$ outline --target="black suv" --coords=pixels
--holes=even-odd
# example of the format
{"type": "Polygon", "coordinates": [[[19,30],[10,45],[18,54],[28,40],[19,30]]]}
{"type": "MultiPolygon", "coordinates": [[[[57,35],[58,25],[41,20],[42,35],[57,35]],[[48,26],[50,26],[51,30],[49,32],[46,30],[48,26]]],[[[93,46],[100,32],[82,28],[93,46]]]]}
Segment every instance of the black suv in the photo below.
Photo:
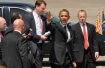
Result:
{"type": "Polygon", "coordinates": [[[105,24],[102,25],[103,35],[101,35],[97,33],[96,34],[98,41],[100,54],[101,56],[105,56],[105,24]]]}
{"type": "MultiPolygon", "coordinates": [[[[23,16],[28,13],[33,11],[34,9],[34,4],[26,3],[21,3],[17,2],[19,3],[15,2],[0,2],[0,16],[1,16],[5,18],[7,22],[7,26],[10,25],[10,21],[11,23],[10,19],[10,15],[14,12],[18,12],[22,14],[22,16],[23,16]]],[[[99,35],[97,32],[97,38],[99,43],[100,51],[100,55],[105,55],[105,26],[103,26],[103,35],[99,35]]],[[[47,56],[48,55],[49,57],[51,43],[48,42],[50,41],[45,41],[45,55],[47,56]]],[[[60,22],[59,21],[58,16],[57,18],[55,15],[52,21],[60,22]]],[[[47,18],[45,16],[45,11],[43,14],[43,17],[47,18]]],[[[69,25],[74,25],[72,23],[69,25]]]]}

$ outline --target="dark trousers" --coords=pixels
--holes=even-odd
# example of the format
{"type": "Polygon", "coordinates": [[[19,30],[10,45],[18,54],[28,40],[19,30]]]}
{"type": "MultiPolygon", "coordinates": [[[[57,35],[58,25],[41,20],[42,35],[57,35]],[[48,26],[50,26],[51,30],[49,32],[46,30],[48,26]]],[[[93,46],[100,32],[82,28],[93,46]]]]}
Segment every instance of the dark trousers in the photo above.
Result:
{"type": "Polygon", "coordinates": [[[84,57],[82,62],[77,62],[77,68],[96,68],[96,63],[97,62],[93,61],[90,51],[89,47],[88,50],[84,50],[84,57]]]}
{"type": "MultiPolygon", "coordinates": [[[[41,50],[42,54],[42,57],[44,57],[45,53],[45,51],[43,43],[37,43],[37,47],[41,50]]],[[[42,60],[43,60],[43,59],[42,58],[42,60]]]]}
{"type": "Polygon", "coordinates": [[[37,43],[37,46],[42,52],[43,48],[42,43],[37,43]]]}
{"type": "MultiPolygon", "coordinates": [[[[42,52],[39,48],[38,45],[31,41],[30,40],[29,44],[31,48],[32,53],[31,51],[32,55],[30,53],[29,58],[31,62],[31,68],[42,68],[42,64],[43,56],[42,52]],[[33,63],[33,61],[34,61],[34,62],[33,63]]],[[[40,45],[41,45],[41,44],[40,43],[40,45]]]]}
{"type": "Polygon", "coordinates": [[[68,53],[66,53],[64,63],[62,65],[58,65],[53,63],[51,63],[51,68],[73,68],[69,57],[68,53]]]}

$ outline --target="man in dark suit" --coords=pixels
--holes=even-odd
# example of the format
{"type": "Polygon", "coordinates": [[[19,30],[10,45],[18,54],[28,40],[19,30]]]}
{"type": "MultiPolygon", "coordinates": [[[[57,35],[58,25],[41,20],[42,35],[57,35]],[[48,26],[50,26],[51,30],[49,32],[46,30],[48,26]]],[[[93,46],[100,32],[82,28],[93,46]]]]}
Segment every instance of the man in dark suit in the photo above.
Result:
{"type": "Polygon", "coordinates": [[[74,31],[74,37],[73,41],[74,45],[73,46],[73,50],[76,62],[77,62],[77,68],[96,68],[96,64],[95,66],[96,60],[99,56],[99,52],[98,45],[96,37],[95,27],[93,25],[86,22],[87,15],[85,10],[81,10],[78,12],[78,16],[79,22],[78,23],[72,26],[72,30],[74,31]]]}
{"type": "Polygon", "coordinates": [[[35,3],[35,8],[32,13],[26,14],[23,18],[23,19],[25,23],[25,30],[29,29],[30,27],[32,30],[32,34],[31,34],[33,39],[32,39],[34,43],[36,43],[39,49],[42,50],[43,50],[43,42],[47,37],[44,35],[43,35],[45,32],[45,23],[42,18],[41,14],[42,14],[46,7],[46,2],[43,0],[37,0],[35,3]]]}
{"type": "Polygon", "coordinates": [[[73,46],[72,39],[73,35],[72,37],[72,32],[71,28],[67,23],[68,19],[70,18],[69,13],[69,11],[65,9],[64,9],[59,12],[59,16],[60,22],[59,23],[55,22],[54,23],[52,22],[51,21],[53,17],[51,16],[50,12],[47,12],[46,15],[48,23],[48,24],[47,28],[51,31],[52,43],[50,55],[51,67],[52,68],[71,68],[76,67],[75,59],[74,58],[72,47],[73,46]],[[73,62],[73,66],[72,65],[73,62]]]}
{"type": "MultiPolygon", "coordinates": [[[[35,9],[31,12],[33,13],[26,14],[23,18],[23,19],[25,23],[25,30],[23,31],[27,32],[27,30],[32,29],[31,34],[31,38],[30,36],[31,42],[32,40],[43,53],[44,55],[44,50],[43,41],[47,39],[48,38],[44,35],[45,31],[45,25],[46,25],[44,20],[46,19],[43,19],[41,14],[43,13],[46,7],[46,2],[43,0],[36,0],[35,5],[35,9]]],[[[42,67],[42,60],[39,59],[39,61],[36,61],[39,63],[39,67],[42,67]]],[[[35,48],[34,46],[33,50],[35,48]]]]}
{"type": "Polygon", "coordinates": [[[0,17],[0,59],[2,59],[1,52],[1,41],[4,35],[4,30],[6,26],[6,20],[2,17],[0,17]]]}
{"type": "Polygon", "coordinates": [[[3,37],[1,45],[2,55],[2,60],[7,64],[7,68],[30,68],[30,63],[28,57],[28,48],[27,41],[22,35],[22,33],[24,29],[24,24],[23,20],[19,19],[16,19],[13,24],[14,30],[14,31],[8,34],[3,37]]]}
{"type": "Polygon", "coordinates": [[[22,15],[19,13],[15,12],[11,14],[11,23],[7,29],[6,28],[5,35],[9,33],[14,31],[13,28],[13,22],[17,19],[22,19],[22,15]]]}

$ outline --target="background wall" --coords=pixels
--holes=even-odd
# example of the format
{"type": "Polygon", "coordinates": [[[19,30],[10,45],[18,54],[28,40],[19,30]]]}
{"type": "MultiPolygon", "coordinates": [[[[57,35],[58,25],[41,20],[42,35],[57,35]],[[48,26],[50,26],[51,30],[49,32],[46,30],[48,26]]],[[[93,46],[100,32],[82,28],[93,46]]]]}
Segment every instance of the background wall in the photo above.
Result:
{"type": "MultiPolygon", "coordinates": [[[[101,9],[105,7],[105,3],[104,5],[105,1],[105,0],[45,0],[47,4],[47,9],[45,10],[50,11],[52,11],[50,12],[58,16],[58,14],[60,10],[65,8],[65,9],[69,10],[71,18],[69,21],[74,22],[78,22],[77,13],[80,9],[83,9],[87,11],[87,15],[88,15],[87,21],[94,24],[95,21],[97,17],[97,13],[98,9],[103,10],[101,9]]],[[[1,3],[1,1],[8,2],[29,2],[35,4],[33,3],[37,0],[0,0],[1,3]]]]}

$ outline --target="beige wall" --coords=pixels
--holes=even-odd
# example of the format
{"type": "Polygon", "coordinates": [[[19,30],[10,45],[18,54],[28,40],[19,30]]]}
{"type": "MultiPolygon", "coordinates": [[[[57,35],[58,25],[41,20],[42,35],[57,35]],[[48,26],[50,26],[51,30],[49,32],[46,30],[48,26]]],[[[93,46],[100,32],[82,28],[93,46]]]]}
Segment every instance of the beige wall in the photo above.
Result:
{"type": "MultiPolygon", "coordinates": [[[[59,11],[62,9],[64,9],[64,8],[69,10],[70,11],[71,19],[68,21],[74,22],[78,22],[77,13],[80,9],[83,9],[87,11],[87,15],[88,15],[87,21],[91,23],[94,23],[96,19],[98,9],[102,10],[103,7],[105,7],[105,0],[45,0],[47,4],[47,9],[45,10],[50,11],[52,11],[50,12],[58,16],[59,11]]],[[[33,3],[37,0],[0,0],[1,1],[8,1],[23,2],[29,2],[35,4],[33,3]]]]}

